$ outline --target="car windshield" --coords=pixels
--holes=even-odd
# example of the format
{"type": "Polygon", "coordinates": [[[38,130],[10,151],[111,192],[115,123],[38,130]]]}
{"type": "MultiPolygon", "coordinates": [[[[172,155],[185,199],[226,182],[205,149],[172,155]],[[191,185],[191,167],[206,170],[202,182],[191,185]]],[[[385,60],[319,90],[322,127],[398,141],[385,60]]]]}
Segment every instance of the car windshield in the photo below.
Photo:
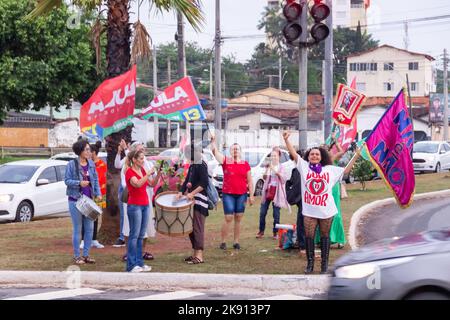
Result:
{"type": "Polygon", "coordinates": [[[4,165],[0,167],[0,183],[16,183],[16,184],[28,182],[32,177],[38,168],[38,166],[13,165],[12,165],[4,165]]]}
{"type": "Polygon", "coordinates": [[[438,144],[430,143],[418,143],[414,145],[414,152],[421,153],[437,153],[439,145],[438,144]]]}

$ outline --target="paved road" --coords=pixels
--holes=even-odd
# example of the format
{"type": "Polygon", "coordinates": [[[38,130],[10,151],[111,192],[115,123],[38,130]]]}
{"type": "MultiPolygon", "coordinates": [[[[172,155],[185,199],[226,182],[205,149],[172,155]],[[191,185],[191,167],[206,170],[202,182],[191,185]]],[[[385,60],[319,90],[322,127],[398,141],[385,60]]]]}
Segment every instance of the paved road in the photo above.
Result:
{"type": "Polygon", "coordinates": [[[450,227],[450,198],[434,198],[436,199],[416,200],[408,209],[400,209],[396,204],[388,205],[379,209],[375,212],[370,213],[364,220],[360,233],[362,237],[363,244],[368,244],[377,240],[398,236],[402,236],[411,233],[419,232],[436,229],[444,227],[450,227]]]}
{"type": "Polygon", "coordinates": [[[275,295],[270,293],[264,294],[253,294],[251,295],[239,293],[235,294],[229,294],[217,292],[212,292],[190,291],[184,290],[167,292],[155,291],[136,291],[114,290],[99,290],[90,288],[72,289],[38,288],[0,288],[0,300],[186,300],[255,300],[298,300],[325,299],[325,295],[310,297],[294,295],[287,293],[275,295]]]}

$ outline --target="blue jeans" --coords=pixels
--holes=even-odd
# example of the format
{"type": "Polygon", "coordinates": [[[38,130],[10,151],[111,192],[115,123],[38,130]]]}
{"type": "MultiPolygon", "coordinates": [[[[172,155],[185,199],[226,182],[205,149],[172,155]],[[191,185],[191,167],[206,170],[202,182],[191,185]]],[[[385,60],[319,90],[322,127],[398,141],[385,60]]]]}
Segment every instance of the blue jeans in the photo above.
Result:
{"type": "Polygon", "coordinates": [[[305,250],[305,236],[304,221],[304,217],[302,213],[302,204],[298,205],[297,224],[296,223],[297,236],[297,240],[299,244],[299,248],[303,250],[304,248],[305,250]]]}
{"type": "Polygon", "coordinates": [[[127,205],[127,215],[129,220],[130,230],[127,247],[127,266],[126,270],[130,271],[137,266],[144,267],[143,253],[143,242],[149,220],[149,206],[127,205]]]}
{"type": "MultiPolygon", "coordinates": [[[[267,201],[261,203],[260,211],[260,215],[259,230],[260,232],[264,233],[266,222],[266,217],[270,204],[273,201],[269,200],[265,200],[267,201]]],[[[274,227],[280,223],[280,207],[275,206],[274,202],[272,205],[273,207],[273,216],[274,220],[273,225],[273,233],[277,233],[278,229],[274,227]]]]}
{"type": "Polygon", "coordinates": [[[222,197],[223,204],[224,210],[225,215],[229,215],[240,214],[244,213],[247,199],[247,194],[238,195],[232,194],[223,194],[222,197]]]}
{"type": "Polygon", "coordinates": [[[122,195],[124,189],[122,186],[122,184],[119,185],[118,194],[118,201],[120,216],[120,233],[119,237],[123,242],[124,240],[123,228],[124,220],[124,215],[123,202],[121,201],[122,195]]]}
{"type": "Polygon", "coordinates": [[[94,223],[95,222],[81,214],[76,207],[76,201],[69,201],[69,211],[71,216],[73,227],[73,233],[72,242],[75,259],[76,258],[80,257],[80,249],[79,249],[81,238],[81,230],[83,225],[84,231],[84,239],[83,256],[88,257],[91,246],[93,235],[94,223]]]}

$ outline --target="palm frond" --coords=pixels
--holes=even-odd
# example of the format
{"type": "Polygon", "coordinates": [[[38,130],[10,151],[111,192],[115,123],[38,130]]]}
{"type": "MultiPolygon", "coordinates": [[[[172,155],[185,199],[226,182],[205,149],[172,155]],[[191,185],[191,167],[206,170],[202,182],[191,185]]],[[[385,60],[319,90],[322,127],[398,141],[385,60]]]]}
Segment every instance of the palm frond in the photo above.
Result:
{"type": "Polygon", "coordinates": [[[196,31],[200,31],[202,26],[205,21],[204,15],[201,9],[201,0],[151,0],[151,5],[161,12],[164,11],[170,11],[172,10],[179,11],[183,14],[190,24],[196,31]]]}
{"type": "Polygon", "coordinates": [[[101,6],[103,2],[103,0],[72,0],[74,5],[85,10],[90,11],[95,9],[101,6]]]}
{"type": "Polygon", "coordinates": [[[134,37],[132,46],[131,59],[131,64],[135,64],[139,58],[149,57],[151,54],[151,38],[144,25],[138,20],[137,22],[133,24],[134,33],[134,37]]]}
{"type": "Polygon", "coordinates": [[[51,12],[54,8],[59,7],[61,6],[62,2],[62,0],[38,0],[34,9],[28,14],[24,17],[25,21],[34,19],[40,16],[46,15],[47,14],[51,12]]]}

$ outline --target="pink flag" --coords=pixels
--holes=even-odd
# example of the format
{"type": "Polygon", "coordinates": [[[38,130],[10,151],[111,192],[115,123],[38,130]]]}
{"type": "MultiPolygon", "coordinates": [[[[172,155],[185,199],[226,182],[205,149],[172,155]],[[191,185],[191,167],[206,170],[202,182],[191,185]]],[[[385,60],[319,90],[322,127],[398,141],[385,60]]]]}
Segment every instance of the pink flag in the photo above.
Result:
{"type": "Polygon", "coordinates": [[[412,122],[409,115],[405,99],[405,94],[403,89],[394,100],[376,125],[367,139],[365,144],[372,162],[389,187],[392,191],[398,203],[402,208],[406,208],[412,203],[415,186],[415,181],[414,170],[411,155],[411,151],[413,147],[414,137],[412,122]]]}

